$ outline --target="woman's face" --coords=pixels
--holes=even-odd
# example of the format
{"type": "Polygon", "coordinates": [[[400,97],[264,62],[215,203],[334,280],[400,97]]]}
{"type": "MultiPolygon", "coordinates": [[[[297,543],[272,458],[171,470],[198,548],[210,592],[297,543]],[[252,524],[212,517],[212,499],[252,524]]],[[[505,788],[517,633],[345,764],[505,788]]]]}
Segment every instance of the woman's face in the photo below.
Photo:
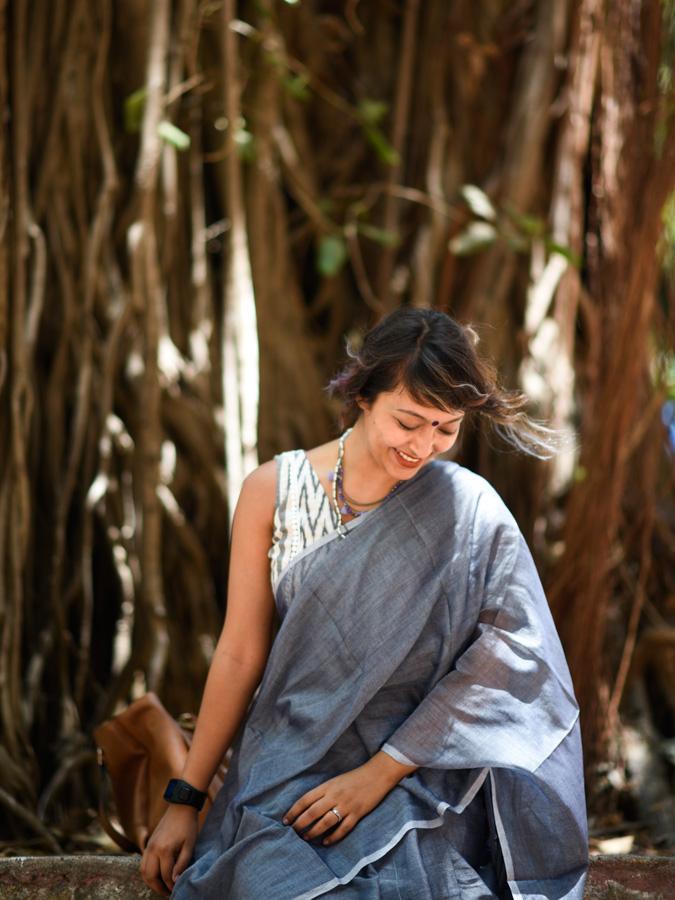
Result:
{"type": "Polygon", "coordinates": [[[422,405],[414,400],[405,388],[400,387],[392,391],[380,393],[370,405],[366,400],[359,401],[367,445],[373,459],[395,480],[405,480],[411,477],[425,464],[438,455],[447,452],[456,442],[464,413],[422,405]]]}

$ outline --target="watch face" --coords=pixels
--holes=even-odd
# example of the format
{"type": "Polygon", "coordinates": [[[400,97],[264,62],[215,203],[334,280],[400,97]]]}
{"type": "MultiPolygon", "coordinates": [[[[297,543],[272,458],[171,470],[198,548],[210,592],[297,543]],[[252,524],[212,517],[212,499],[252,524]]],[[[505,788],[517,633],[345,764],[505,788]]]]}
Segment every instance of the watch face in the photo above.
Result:
{"type": "Polygon", "coordinates": [[[207,796],[206,792],[201,792],[194,788],[186,782],[179,779],[171,779],[168,784],[164,794],[164,799],[172,803],[185,804],[193,806],[198,810],[202,809],[207,796]]]}
{"type": "Polygon", "coordinates": [[[186,785],[179,785],[179,786],[176,792],[176,799],[180,802],[188,803],[191,799],[192,795],[192,790],[186,785]]]}

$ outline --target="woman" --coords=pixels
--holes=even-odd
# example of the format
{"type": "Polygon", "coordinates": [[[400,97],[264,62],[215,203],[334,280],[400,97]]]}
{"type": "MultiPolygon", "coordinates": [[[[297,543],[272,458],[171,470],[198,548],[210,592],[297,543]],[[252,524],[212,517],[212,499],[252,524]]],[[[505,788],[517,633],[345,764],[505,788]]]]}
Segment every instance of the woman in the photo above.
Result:
{"type": "Polygon", "coordinates": [[[451,450],[468,416],[488,417],[514,446],[538,456],[549,455],[551,433],[521,412],[525,397],[499,389],[492,369],[476,355],[474,332],[439,312],[415,309],[394,312],[372,329],[330,389],[344,400],[352,425],[339,439],[308,451],[284,452],[246,478],[234,517],[226,620],[209,673],[192,746],[180,783],[169,788],[170,806],[144,851],[141,873],[151,888],[178,898],[234,898],[244,900],[330,897],[396,900],[475,900],[493,897],[582,898],[587,861],[587,838],[578,711],[566,663],[529,550],[511,514],[487,481],[453,462],[435,459],[451,450]],[[226,749],[234,741],[229,773],[197,840],[197,805],[226,749]]]}

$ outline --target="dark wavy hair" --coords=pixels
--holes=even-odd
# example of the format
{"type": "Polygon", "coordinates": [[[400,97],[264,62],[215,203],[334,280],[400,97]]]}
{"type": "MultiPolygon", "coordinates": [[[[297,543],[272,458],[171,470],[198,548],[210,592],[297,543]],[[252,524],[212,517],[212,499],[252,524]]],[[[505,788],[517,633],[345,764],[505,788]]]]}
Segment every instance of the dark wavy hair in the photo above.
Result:
{"type": "Polygon", "coordinates": [[[443,312],[420,308],[400,308],[385,317],[365,334],[359,349],[347,342],[348,364],[327,386],[328,394],[343,401],[342,425],[352,424],[359,415],[358,398],[373,402],[379,393],[403,386],[418,403],[450,411],[464,411],[487,420],[506,442],[518,450],[541,459],[551,458],[559,444],[559,435],[552,429],[528,416],[524,410],[529,399],[522,392],[504,389],[499,385],[495,367],[477,354],[478,334],[471,326],[461,324],[443,312]]]}

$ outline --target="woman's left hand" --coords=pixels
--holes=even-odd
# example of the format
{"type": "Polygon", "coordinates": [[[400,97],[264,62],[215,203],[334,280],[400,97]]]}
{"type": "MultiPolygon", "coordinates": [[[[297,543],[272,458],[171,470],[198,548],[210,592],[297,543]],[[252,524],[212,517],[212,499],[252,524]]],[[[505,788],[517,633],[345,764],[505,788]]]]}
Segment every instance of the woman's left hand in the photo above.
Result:
{"type": "Polygon", "coordinates": [[[331,810],[336,809],[341,817],[338,826],[323,840],[323,844],[330,845],[345,837],[363,817],[376,807],[402,777],[416,769],[401,765],[383,751],[379,751],[366,763],[354,769],[330,779],[307,792],[294,803],[281,821],[292,826],[303,838],[309,840],[318,837],[336,825],[338,818],[331,810]]]}

